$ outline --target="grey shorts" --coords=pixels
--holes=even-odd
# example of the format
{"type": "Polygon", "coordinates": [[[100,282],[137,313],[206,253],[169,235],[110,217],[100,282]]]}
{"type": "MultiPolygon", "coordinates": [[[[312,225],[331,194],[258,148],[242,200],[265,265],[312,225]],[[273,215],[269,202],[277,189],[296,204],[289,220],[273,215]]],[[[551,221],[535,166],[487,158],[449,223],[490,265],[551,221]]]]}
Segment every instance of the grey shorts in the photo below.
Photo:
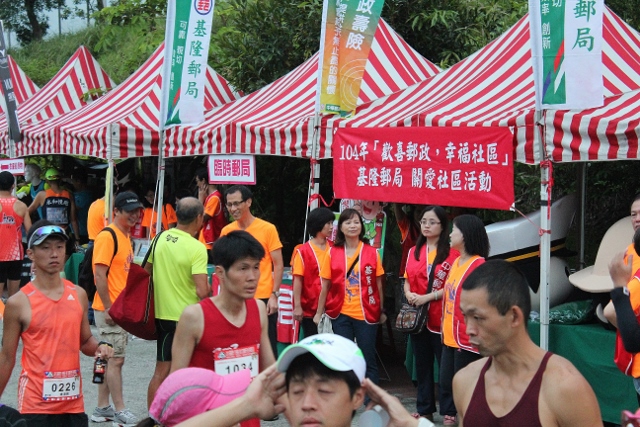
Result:
{"type": "Polygon", "coordinates": [[[112,344],[114,349],[114,357],[125,357],[125,351],[128,340],[128,333],[118,325],[106,325],[104,311],[94,310],[95,322],[99,332],[100,337],[99,338],[100,341],[106,341],[112,344]]]}

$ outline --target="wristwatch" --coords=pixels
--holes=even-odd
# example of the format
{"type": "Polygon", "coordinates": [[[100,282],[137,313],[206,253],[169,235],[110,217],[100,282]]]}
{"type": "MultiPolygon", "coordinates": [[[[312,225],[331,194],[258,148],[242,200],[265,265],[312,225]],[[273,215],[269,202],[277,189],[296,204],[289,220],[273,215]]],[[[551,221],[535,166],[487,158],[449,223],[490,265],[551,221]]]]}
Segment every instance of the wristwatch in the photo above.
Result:
{"type": "Polygon", "coordinates": [[[280,294],[280,292],[278,291],[273,291],[272,294],[275,295],[276,298],[279,298],[280,294]]]}

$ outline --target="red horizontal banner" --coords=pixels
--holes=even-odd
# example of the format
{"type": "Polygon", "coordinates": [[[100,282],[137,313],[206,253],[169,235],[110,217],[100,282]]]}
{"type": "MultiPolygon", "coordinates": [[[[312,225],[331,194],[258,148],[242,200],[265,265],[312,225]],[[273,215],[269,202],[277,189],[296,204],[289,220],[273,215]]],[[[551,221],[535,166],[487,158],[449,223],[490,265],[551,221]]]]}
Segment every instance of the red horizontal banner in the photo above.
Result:
{"type": "Polygon", "coordinates": [[[509,210],[514,203],[513,150],[513,135],[509,128],[495,127],[389,127],[385,128],[338,128],[333,140],[332,155],[334,163],[333,182],[335,197],[390,202],[509,210]]]}

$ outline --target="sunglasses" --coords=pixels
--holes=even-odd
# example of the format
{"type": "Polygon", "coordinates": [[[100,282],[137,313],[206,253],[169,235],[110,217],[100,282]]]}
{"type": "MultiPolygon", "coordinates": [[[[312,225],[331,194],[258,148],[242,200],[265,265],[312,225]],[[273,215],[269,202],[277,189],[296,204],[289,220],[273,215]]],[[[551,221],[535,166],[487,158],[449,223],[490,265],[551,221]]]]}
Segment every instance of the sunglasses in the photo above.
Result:
{"type": "Polygon", "coordinates": [[[38,245],[44,241],[48,237],[52,235],[59,235],[65,239],[68,239],[65,231],[62,227],[55,225],[49,225],[47,226],[43,226],[38,228],[31,236],[28,243],[28,248],[38,245]]]}

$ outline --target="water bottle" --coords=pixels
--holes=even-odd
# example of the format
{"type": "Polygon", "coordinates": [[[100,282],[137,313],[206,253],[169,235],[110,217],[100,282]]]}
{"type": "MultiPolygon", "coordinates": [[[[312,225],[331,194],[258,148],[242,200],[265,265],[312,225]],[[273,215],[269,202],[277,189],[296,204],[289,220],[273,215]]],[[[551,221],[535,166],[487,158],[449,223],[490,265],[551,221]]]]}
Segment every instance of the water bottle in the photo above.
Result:
{"type": "Polygon", "coordinates": [[[104,377],[107,361],[101,358],[97,358],[94,363],[93,373],[93,377],[92,382],[95,384],[104,384],[104,377]]]}
{"type": "Polygon", "coordinates": [[[379,405],[375,405],[374,407],[370,409],[363,412],[359,418],[359,426],[364,427],[387,427],[390,418],[388,412],[379,405]]]}

